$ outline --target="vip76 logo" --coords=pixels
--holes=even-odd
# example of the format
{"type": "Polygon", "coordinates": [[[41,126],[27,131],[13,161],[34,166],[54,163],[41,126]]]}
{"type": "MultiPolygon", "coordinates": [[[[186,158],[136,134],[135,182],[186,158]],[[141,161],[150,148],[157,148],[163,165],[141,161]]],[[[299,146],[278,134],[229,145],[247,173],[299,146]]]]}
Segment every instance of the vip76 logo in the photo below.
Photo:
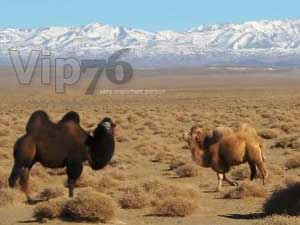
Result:
{"type": "Polygon", "coordinates": [[[98,69],[86,91],[86,95],[92,95],[94,92],[99,79],[104,72],[105,72],[108,79],[111,82],[118,85],[124,84],[130,81],[133,75],[133,67],[127,62],[119,60],[122,56],[131,50],[127,48],[118,51],[111,55],[107,60],[103,59],[87,59],[79,60],[73,57],[67,58],[56,58],[54,61],[54,66],[55,70],[54,75],[51,68],[53,64],[53,62],[50,51],[43,51],[35,50],[31,51],[28,59],[26,65],[23,62],[19,51],[15,50],[9,50],[10,58],[18,80],[21,85],[30,85],[35,71],[38,67],[38,62],[40,62],[41,74],[41,84],[50,84],[53,76],[55,79],[55,91],[58,93],[64,93],[65,91],[66,85],[72,85],[78,82],[83,74],[87,73],[87,69],[98,69]],[[122,68],[123,75],[122,78],[118,78],[116,72],[117,68],[122,68]],[[66,72],[68,68],[70,72],[68,75],[66,72]]]}

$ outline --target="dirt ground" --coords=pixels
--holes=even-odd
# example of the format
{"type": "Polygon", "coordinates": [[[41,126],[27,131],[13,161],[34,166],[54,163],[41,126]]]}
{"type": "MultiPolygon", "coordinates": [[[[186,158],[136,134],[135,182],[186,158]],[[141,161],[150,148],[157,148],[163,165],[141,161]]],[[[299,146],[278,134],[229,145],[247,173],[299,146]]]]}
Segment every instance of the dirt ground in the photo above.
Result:
{"type": "MultiPolygon", "coordinates": [[[[263,203],[273,191],[288,184],[299,180],[300,168],[300,70],[292,69],[277,69],[211,68],[160,70],[136,70],[132,81],[125,85],[113,85],[103,79],[92,96],[83,95],[90,81],[90,77],[85,77],[75,86],[67,88],[67,92],[63,94],[55,94],[53,86],[40,85],[38,75],[33,85],[24,87],[19,85],[13,72],[7,68],[0,69],[0,192],[8,189],[5,183],[13,164],[12,152],[14,141],[24,133],[26,122],[33,111],[42,109],[48,112],[53,121],[58,121],[68,110],[75,110],[80,114],[83,128],[92,131],[103,116],[110,116],[119,126],[116,150],[112,163],[103,170],[95,172],[85,165],[79,187],[74,190],[78,193],[88,186],[108,195],[118,204],[116,217],[107,224],[133,225],[152,224],[164,225],[175,224],[198,225],[252,224],[268,224],[265,218],[260,218],[263,203]],[[259,178],[250,183],[248,165],[236,166],[229,174],[241,184],[249,184],[259,190],[246,193],[237,199],[223,197],[236,188],[225,185],[222,192],[215,192],[217,181],[216,175],[211,169],[196,167],[191,159],[190,153],[182,139],[182,133],[196,123],[208,129],[218,126],[236,127],[241,122],[246,122],[254,125],[259,133],[264,139],[269,176],[266,186],[262,186],[262,182],[259,178]],[[156,201],[162,201],[173,194],[171,189],[161,196],[142,192],[141,198],[146,201],[155,196],[154,203],[131,209],[122,208],[120,200],[124,194],[124,187],[136,186],[141,187],[151,180],[158,180],[164,184],[180,188],[183,194],[192,188],[197,197],[185,196],[186,201],[193,201],[196,205],[195,209],[185,217],[175,217],[159,216],[155,210],[156,201]],[[159,94],[115,94],[108,96],[103,90],[116,90],[127,89],[160,90],[159,94]],[[191,177],[180,176],[178,169],[169,169],[175,160],[180,160],[193,172],[191,177]]],[[[34,205],[27,205],[21,191],[16,191],[12,199],[7,199],[0,196],[0,225],[19,224],[35,224],[39,222],[33,217],[34,205]]],[[[46,188],[62,188],[66,197],[68,192],[65,186],[66,176],[37,164],[31,172],[31,185],[32,195],[36,196],[46,188]]],[[[46,224],[79,224],[57,218],[52,220],[48,220],[46,224]]]]}

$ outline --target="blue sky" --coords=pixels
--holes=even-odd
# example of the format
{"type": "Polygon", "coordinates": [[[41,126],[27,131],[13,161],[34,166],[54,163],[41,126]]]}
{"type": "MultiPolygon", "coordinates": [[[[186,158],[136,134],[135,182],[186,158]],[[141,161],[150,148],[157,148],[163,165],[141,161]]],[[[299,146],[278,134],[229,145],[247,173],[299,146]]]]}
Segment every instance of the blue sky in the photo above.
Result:
{"type": "Polygon", "coordinates": [[[143,29],[151,31],[166,30],[168,29],[180,31],[188,30],[193,27],[203,24],[234,22],[241,22],[251,20],[273,19],[300,18],[300,0],[286,0],[282,1],[268,0],[251,0],[246,1],[238,0],[152,0],[147,1],[139,0],[71,0],[67,1],[59,0],[0,0],[1,11],[0,16],[0,27],[5,28],[9,27],[14,28],[30,28],[52,26],[74,26],[97,22],[143,29]]]}

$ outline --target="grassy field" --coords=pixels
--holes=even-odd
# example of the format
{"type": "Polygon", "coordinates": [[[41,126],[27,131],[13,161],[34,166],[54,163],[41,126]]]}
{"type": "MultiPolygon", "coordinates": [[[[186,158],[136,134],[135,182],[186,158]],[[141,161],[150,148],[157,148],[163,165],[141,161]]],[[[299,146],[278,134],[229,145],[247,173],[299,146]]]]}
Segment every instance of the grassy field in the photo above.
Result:
{"type": "MultiPolygon", "coordinates": [[[[83,127],[87,130],[93,130],[102,117],[109,116],[116,122],[119,128],[115,155],[111,164],[101,171],[95,172],[86,166],[75,190],[77,201],[85,201],[92,213],[97,207],[92,205],[101,202],[105,207],[96,209],[103,215],[103,221],[108,220],[108,224],[132,225],[153,224],[163,225],[172,224],[202,225],[249,224],[265,225],[272,224],[300,224],[299,218],[281,216],[263,217],[262,212],[263,204],[274,191],[299,181],[300,167],[300,83],[299,70],[291,69],[272,70],[268,69],[202,68],[196,69],[158,70],[136,71],[133,80],[128,84],[121,86],[112,85],[102,79],[94,95],[88,96],[83,94],[90,81],[90,77],[86,77],[74,87],[68,87],[65,94],[54,94],[54,86],[43,86],[39,84],[39,76],[36,77],[33,85],[25,87],[19,85],[12,71],[2,67],[0,84],[0,224],[36,224],[45,213],[57,218],[60,203],[67,201],[66,175],[63,170],[51,170],[36,164],[31,172],[30,187],[33,196],[49,199],[37,205],[26,205],[24,195],[18,190],[11,191],[7,186],[7,178],[13,164],[12,149],[17,138],[24,134],[25,125],[31,113],[36,110],[42,109],[48,112],[53,121],[58,121],[68,110],[75,110],[80,114],[83,127]],[[193,124],[199,124],[206,129],[220,126],[236,127],[241,121],[253,124],[264,141],[269,175],[266,186],[262,186],[260,178],[250,182],[248,165],[236,166],[229,175],[240,183],[240,187],[236,188],[225,185],[222,192],[215,192],[217,180],[216,175],[212,170],[198,167],[192,162],[190,153],[181,137],[193,124]],[[161,90],[160,94],[113,95],[107,96],[100,91],[108,89],[156,89],[161,90]]],[[[43,221],[49,224],[79,224],[67,218],[58,218],[43,221]]],[[[70,211],[76,202],[67,202],[67,206],[70,211]]]]}

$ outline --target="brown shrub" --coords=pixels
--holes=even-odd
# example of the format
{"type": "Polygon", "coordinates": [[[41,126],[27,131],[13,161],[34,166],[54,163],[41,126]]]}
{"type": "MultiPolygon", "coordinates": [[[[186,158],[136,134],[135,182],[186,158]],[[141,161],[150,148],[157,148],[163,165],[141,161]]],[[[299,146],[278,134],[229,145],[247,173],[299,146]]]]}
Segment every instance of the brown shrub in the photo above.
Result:
{"type": "Polygon", "coordinates": [[[150,130],[157,131],[159,128],[156,123],[155,123],[151,121],[148,121],[143,124],[150,129],[150,130]]]}
{"type": "Polygon", "coordinates": [[[173,197],[175,198],[180,197],[193,200],[199,197],[199,193],[193,186],[182,184],[179,185],[162,181],[158,179],[152,179],[143,183],[142,186],[146,192],[149,196],[150,202],[152,206],[156,206],[162,199],[165,199],[173,197]]]}
{"type": "Polygon", "coordinates": [[[85,167],[83,171],[83,172],[80,177],[76,182],[76,187],[82,187],[80,188],[89,187],[96,187],[97,185],[97,179],[93,174],[88,171],[86,167],[85,167]]]}
{"type": "Polygon", "coordinates": [[[300,223],[300,218],[296,217],[284,216],[273,215],[275,216],[271,216],[267,217],[264,219],[253,222],[253,225],[299,225],[300,223]]]}
{"type": "Polygon", "coordinates": [[[295,169],[300,167],[300,156],[296,156],[296,158],[294,155],[294,157],[287,160],[285,164],[285,167],[288,169],[295,169]]]}
{"type": "Polygon", "coordinates": [[[199,168],[197,166],[193,165],[186,165],[182,166],[176,169],[176,174],[180,177],[195,177],[199,175],[199,168]]]}
{"type": "Polygon", "coordinates": [[[146,207],[148,205],[148,201],[147,196],[145,192],[142,188],[140,188],[137,186],[132,186],[134,187],[130,187],[123,189],[124,193],[123,194],[119,200],[119,202],[122,208],[127,209],[138,209],[146,207]]]}
{"type": "Polygon", "coordinates": [[[231,172],[231,174],[234,178],[236,180],[244,180],[250,177],[250,172],[248,166],[242,166],[240,167],[239,167],[235,169],[231,172]]]}
{"type": "Polygon", "coordinates": [[[166,198],[166,199],[159,202],[158,203],[154,208],[153,214],[160,216],[173,217],[184,217],[189,215],[193,213],[193,212],[197,207],[197,205],[193,200],[181,197],[169,197],[171,198],[166,198]]]}
{"type": "Polygon", "coordinates": [[[82,221],[99,222],[103,223],[107,222],[112,219],[115,215],[116,211],[116,205],[113,199],[106,195],[95,192],[90,190],[85,190],[87,191],[79,193],[74,199],[69,200],[66,204],[63,209],[62,214],[64,218],[76,221],[82,221]]]}
{"type": "Polygon", "coordinates": [[[169,165],[170,169],[173,170],[185,165],[186,164],[184,160],[180,159],[176,159],[176,158],[172,160],[171,161],[169,165]]]}
{"type": "Polygon", "coordinates": [[[279,132],[278,130],[272,129],[265,129],[260,131],[259,130],[258,135],[265,139],[273,139],[278,137],[280,133],[279,132]]]}
{"type": "Polygon", "coordinates": [[[299,182],[288,186],[288,187],[274,191],[272,195],[267,199],[263,206],[263,211],[268,215],[279,214],[285,214],[293,216],[299,216],[300,214],[300,184],[299,182]]]}
{"type": "Polygon", "coordinates": [[[67,200],[68,199],[61,198],[63,199],[53,199],[49,201],[42,202],[36,205],[34,209],[34,215],[33,215],[37,220],[52,219],[59,217],[61,215],[63,207],[67,200]]]}
{"type": "Polygon", "coordinates": [[[45,188],[39,195],[39,197],[44,199],[48,200],[60,197],[64,195],[64,188],[60,187],[54,187],[56,188],[50,187],[52,188],[45,188]]]}
{"type": "Polygon", "coordinates": [[[224,195],[224,198],[231,199],[241,199],[249,197],[254,197],[263,198],[267,196],[267,191],[264,187],[256,185],[253,183],[249,182],[245,182],[240,186],[232,190],[231,190],[224,195]]]}
{"type": "Polygon", "coordinates": [[[103,175],[101,178],[94,187],[95,190],[101,192],[106,192],[106,191],[111,189],[113,187],[117,187],[119,184],[118,180],[117,180],[112,177],[108,175],[103,175]]]}
{"type": "Polygon", "coordinates": [[[8,189],[0,189],[0,207],[3,207],[13,203],[15,199],[16,192],[14,190],[8,189]]]}
{"type": "Polygon", "coordinates": [[[147,192],[153,192],[157,190],[163,188],[161,187],[165,186],[165,182],[159,179],[153,178],[155,179],[150,179],[146,181],[142,184],[143,189],[147,192]]]}
{"type": "Polygon", "coordinates": [[[300,138],[298,136],[290,135],[288,136],[286,136],[281,138],[277,141],[276,142],[274,146],[272,147],[281,148],[287,148],[300,149],[300,138]]]}

